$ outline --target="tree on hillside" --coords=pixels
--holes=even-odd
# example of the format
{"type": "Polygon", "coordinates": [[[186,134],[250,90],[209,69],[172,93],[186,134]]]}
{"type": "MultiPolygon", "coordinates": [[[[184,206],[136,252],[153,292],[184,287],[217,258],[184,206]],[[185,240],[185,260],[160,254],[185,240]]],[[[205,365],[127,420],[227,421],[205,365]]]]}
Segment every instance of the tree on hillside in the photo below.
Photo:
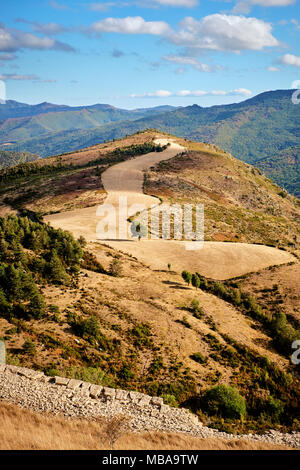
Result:
{"type": "Polygon", "coordinates": [[[43,296],[37,293],[32,298],[29,305],[29,315],[34,318],[38,319],[42,318],[45,313],[46,309],[46,304],[44,299],[43,296]]]}
{"type": "Polygon", "coordinates": [[[192,280],[192,274],[189,272],[185,270],[182,273],[182,277],[187,284],[190,285],[190,284],[192,280]]]}
{"type": "Polygon", "coordinates": [[[200,278],[197,276],[198,275],[193,273],[192,276],[192,281],[191,281],[193,286],[197,289],[199,288],[201,283],[200,278]]]}
{"type": "Polygon", "coordinates": [[[52,250],[50,259],[48,267],[49,275],[50,279],[55,283],[59,284],[64,283],[68,280],[68,276],[63,265],[61,260],[57,254],[56,250],[52,250]]]}

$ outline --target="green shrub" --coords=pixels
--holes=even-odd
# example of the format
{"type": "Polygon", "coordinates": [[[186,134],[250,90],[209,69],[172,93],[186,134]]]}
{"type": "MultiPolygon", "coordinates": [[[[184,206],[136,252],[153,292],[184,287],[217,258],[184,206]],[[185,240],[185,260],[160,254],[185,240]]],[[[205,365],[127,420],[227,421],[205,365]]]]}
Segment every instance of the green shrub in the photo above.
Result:
{"type": "Polygon", "coordinates": [[[160,397],[163,398],[164,403],[170,406],[171,407],[178,407],[178,403],[175,396],[171,394],[164,394],[160,397]]]}
{"type": "Polygon", "coordinates": [[[95,316],[91,316],[85,319],[80,319],[75,316],[75,318],[69,322],[75,334],[80,337],[84,339],[90,340],[96,340],[96,341],[100,340],[102,336],[100,331],[99,322],[95,316]]]}
{"type": "Polygon", "coordinates": [[[271,416],[274,420],[278,421],[278,420],[283,413],[285,408],[284,403],[280,400],[270,396],[267,401],[265,409],[267,414],[271,416]]]}
{"type": "Polygon", "coordinates": [[[192,311],[194,317],[198,319],[200,319],[203,317],[204,313],[201,307],[200,306],[199,300],[195,299],[193,299],[190,306],[190,310],[192,311]]]}
{"type": "Polygon", "coordinates": [[[217,385],[206,391],[206,392],[202,399],[202,402],[207,411],[211,414],[215,414],[220,415],[225,418],[236,419],[245,417],[246,413],[246,403],[244,398],[239,393],[237,389],[231,386],[221,385],[217,385]]]}
{"type": "Polygon", "coordinates": [[[151,338],[152,334],[151,329],[149,325],[145,323],[140,323],[135,326],[131,331],[131,333],[134,337],[134,345],[137,347],[152,347],[153,343],[151,338]]]}
{"type": "Polygon", "coordinates": [[[202,353],[198,352],[193,354],[189,357],[196,362],[201,363],[199,364],[203,364],[207,362],[207,359],[202,353]]]}
{"type": "Polygon", "coordinates": [[[189,286],[192,280],[192,274],[186,270],[182,272],[182,277],[185,282],[186,282],[189,286]]]}
{"type": "Polygon", "coordinates": [[[33,356],[36,354],[36,346],[34,342],[29,338],[27,338],[22,347],[24,353],[28,355],[33,356]]]}
{"type": "Polygon", "coordinates": [[[201,283],[200,278],[197,276],[198,275],[193,273],[192,276],[192,280],[191,280],[193,287],[195,287],[197,289],[199,288],[201,283]]]}
{"type": "Polygon", "coordinates": [[[120,370],[118,374],[120,378],[126,381],[134,378],[134,372],[133,372],[128,364],[124,364],[122,368],[120,370]]]}

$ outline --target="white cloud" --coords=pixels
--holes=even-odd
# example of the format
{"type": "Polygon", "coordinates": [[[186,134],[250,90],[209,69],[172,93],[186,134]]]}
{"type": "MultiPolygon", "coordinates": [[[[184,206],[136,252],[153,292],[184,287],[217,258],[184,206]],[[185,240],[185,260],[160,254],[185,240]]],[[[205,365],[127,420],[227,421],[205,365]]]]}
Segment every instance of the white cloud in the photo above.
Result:
{"type": "Polygon", "coordinates": [[[197,97],[209,94],[205,91],[201,90],[189,91],[191,90],[182,90],[174,94],[177,96],[185,97],[188,96],[192,96],[197,97]]]}
{"type": "Polygon", "coordinates": [[[31,25],[34,31],[38,33],[40,33],[51,36],[53,35],[60,34],[60,33],[68,31],[66,27],[53,22],[49,23],[40,23],[32,21],[27,20],[22,18],[18,18],[17,17],[16,22],[21,23],[25,23],[31,25]]]}
{"type": "Polygon", "coordinates": [[[167,90],[158,90],[154,92],[148,92],[141,95],[136,94],[132,94],[129,96],[133,98],[142,97],[168,97],[172,96],[172,92],[171,92],[167,90]]]}
{"type": "Polygon", "coordinates": [[[295,25],[297,29],[300,29],[300,25],[298,21],[299,20],[293,19],[292,18],[290,22],[295,25]]]}
{"type": "Polygon", "coordinates": [[[42,38],[31,33],[11,28],[7,28],[2,24],[0,24],[0,51],[7,52],[14,52],[21,49],[48,50],[59,50],[70,51],[74,52],[73,47],[65,43],[57,41],[52,38],[46,37],[42,38]]]}
{"type": "Polygon", "coordinates": [[[216,68],[220,68],[220,66],[215,67],[201,62],[196,58],[192,57],[185,56],[167,55],[163,57],[163,59],[169,62],[184,65],[190,65],[193,67],[197,70],[204,72],[211,72],[215,70],[216,68]]]}
{"type": "Polygon", "coordinates": [[[241,50],[260,50],[266,47],[278,46],[279,42],[271,33],[272,29],[272,25],[256,18],[247,18],[243,16],[239,16],[220,14],[211,14],[198,21],[191,17],[186,17],[181,23],[181,29],[168,35],[168,39],[175,44],[182,45],[193,48],[239,52],[241,50]]]}
{"type": "Polygon", "coordinates": [[[95,3],[91,3],[90,5],[90,9],[93,11],[99,11],[103,12],[106,11],[112,7],[115,6],[115,2],[105,2],[107,3],[101,2],[97,2],[95,3]]]}
{"type": "Polygon", "coordinates": [[[248,3],[250,3],[254,5],[258,5],[266,7],[276,7],[287,6],[295,3],[296,0],[248,0],[248,3]]]}
{"type": "Polygon", "coordinates": [[[281,63],[285,65],[290,65],[298,67],[300,67],[300,57],[292,54],[286,54],[280,58],[280,63],[281,63]]]}
{"type": "Polygon", "coordinates": [[[185,69],[181,67],[178,67],[174,72],[175,74],[180,75],[185,73],[185,69]]]}
{"type": "Polygon", "coordinates": [[[156,8],[160,6],[180,7],[193,8],[199,4],[199,0],[137,0],[125,1],[117,0],[119,1],[105,2],[94,2],[89,4],[90,10],[95,11],[99,11],[103,12],[115,6],[120,7],[126,7],[134,5],[141,6],[147,8],[156,8]]]}
{"type": "Polygon", "coordinates": [[[237,88],[239,89],[230,90],[232,91],[228,92],[229,95],[240,96],[248,96],[252,95],[252,92],[250,90],[243,88],[237,88]]]}
{"type": "MultiPolygon", "coordinates": [[[[98,34],[105,33],[142,34],[147,34],[161,36],[172,43],[181,46],[188,48],[188,54],[192,57],[197,49],[202,49],[238,52],[242,50],[261,50],[266,47],[278,46],[279,42],[272,34],[272,25],[257,18],[248,18],[244,16],[240,16],[220,14],[213,14],[205,17],[198,21],[192,17],[187,17],[182,20],[178,31],[173,30],[167,22],[163,21],[147,21],[140,16],[133,17],[117,18],[109,17],[94,23],[84,31],[88,33],[94,33],[98,34]]],[[[199,63],[199,67],[205,71],[208,66],[204,66],[199,63]]]]}
{"type": "Polygon", "coordinates": [[[51,1],[49,2],[51,7],[55,9],[65,11],[63,10],[67,10],[70,8],[66,5],[60,4],[55,1],[51,1]]]}
{"type": "Polygon", "coordinates": [[[243,1],[238,1],[232,11],[235,14],[246,14],[250,12],[253,5],[256,5],[266,7],[282,7],[287,6],[293,4],[297,0],[241,0],[243,1]]]}
{"type": "Polygon", "coordinates": [[[14,54],[8,53],[0,53],[0,61],[8,61],[16,59],[16,56],[14,54]]]}
{"type": "Polygon", "coordinates": [[[100,33],[106,32],[111,33],[136,34],[164,35],[171,31],[170,26],[166,22],[162,21],[154,21],[146,22],[142,17],[138,16],[139,17],[113,18],[107,18],[103,20],[93,23],[89,30],[93,32],[100,33]]]}
{"type": "Polygon", "coordinates": [[[253,94],[250,90],[243,88],[234,89],[229,91],[219,90],[206,91],[202,90],[181,90],[176,92],[172,92],[167,90],[158,90],[154,92],[149,92],[142,94],[131,94],[130,97],[133,98],[140,98],[144,97],[155,98],[178,97],[190,97],[213,96],[249,96],[253,94]]]}
{"type": "Polygon", "coordinates": [[[22,75],[14,74],[2,74],[0,77],[1,80],[21,80],[19,81],[39,80],[39,77],[33,74],[22,75]]]}
{"type": "Polygon", "coordinates": [[[163,5],[178,7],[186,7],[191,8],[197,6],[199,2],[197,1],[199,0],[154,0],[155,2],[160,4],[163,5]]]}
{"type": "Polygon", "coordinates": [[[267,69],[268,71],[273,72],[279,72],[280,70],[280,68],[272,66],[269,66],[267,69]]]}

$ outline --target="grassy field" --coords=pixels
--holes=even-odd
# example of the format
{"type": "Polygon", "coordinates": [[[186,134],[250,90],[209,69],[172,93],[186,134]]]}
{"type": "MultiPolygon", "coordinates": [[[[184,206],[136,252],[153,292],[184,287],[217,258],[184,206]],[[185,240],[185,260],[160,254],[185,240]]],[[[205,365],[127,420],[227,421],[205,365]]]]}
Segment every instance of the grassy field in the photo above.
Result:
{"type": "MultiPolygon", "coordinates": [[[[107,429],[112,423],[102,420],[97,421],[75,420],[68,420],[61,417],[39,414],[34,413],[0,401],[0,418],[1,422],[0,435],[0,450],[105,450],[111,448],[109,439],[110,435],[107,429]]],[[[125,431],[114,445],[114,450],[288,450],[288,447],[259,442],[253,442],[245,440],[229,440],[209,438],[203,439],[183,434],[154,432],[139,434],[125,431]]]]}

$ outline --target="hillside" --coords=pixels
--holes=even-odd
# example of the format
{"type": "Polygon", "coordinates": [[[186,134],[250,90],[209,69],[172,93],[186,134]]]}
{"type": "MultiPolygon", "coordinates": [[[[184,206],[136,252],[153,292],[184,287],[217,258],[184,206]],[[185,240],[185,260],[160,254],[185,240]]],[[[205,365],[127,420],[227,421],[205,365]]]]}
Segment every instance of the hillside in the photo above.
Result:
{"type": "MultiPolygon", "coordinates": [[[[231,432],[261,431],[270,428],[285,431],[296,430],[299,423],[299,380],[297,367],[290,362],[290,341],[298,335],[299,324],[292,310],[295,306],[286,295],[295,283],[298,261],[291,253],[297,254],[299,247],[299,205],[297,199],[289,195],[282,197],[281,190],[251,166],[239,161],[217,147],[159,134],[155,131],[142,133],[66,155],[44,159],[1,171],[1,214],[18,213],[0,218],[0,335],[6,342],[9,363],[41,370],[50,376],[60,375],[112,387],[138,391],[154,396],[161,396],[170,405],[187,407],[194,411],[205,424],[231,432]],[[157,269],[125,249],[122,240],[116,249],[109,241],[85,240],[62,230],[65,218],[75,210],[78,215],[105,200],[103,173],[117,165],[155,155],[164,157],[166,151],[155,142],[158,137],[185,147],[185,151],[155,165],[145,173],[144,192],[167,201],[186,202],[204,202],[206,210],[206,240],[217,248],[219,241],[228,241],[228,251],[239,241],[240,248],[256,247],[255,243],[274,244],[274,257],[265,269],[255,269],[255,256],[250,272],[236,280],[198,275],[200,289],[188,284],[166,259],[163,268],[157,269]],[[236,398],[243,407],[229,415],[212,407],[207,394],[212,387],[220,384],[234,386],[242,398],[236,398]],[[285,292],[281,292],[281,301],[271,308],[250,276],[262,276],[261,289],[270,288],[268,283],[276,283],[277,271],[285,281],[285,292]],[[43,216],[51,222],[60,221],[61,229],[43,223],[43,216]],[[287,256],[289,263],[276,262],[277,253],[287,256]],[[264,273],[273,275],[268,281],[264,273]]],[[[137,250],[152,253],[146,241],[130,242],[137,250]]],[[[226,263],[219,257],[213,267],[223,270],[226,263]]],[[[179,256],[183,266],[188,258],[183,248],[179,256]]],[[[78,221],[81,228],[86,226],[84,218],[78,221]]],[[[174,243],[167,240],[160,243],[174,243]]]]}
{"type": "Polygon", "coordinates": [[[10,151],[0,150],[0,169],[6,168],[7,167],[14,166],[19,164],[37,160],[40,158],[38,155],[35,155],[28,152],[22,152],[10,151]]]}
{"type": "Polygon", "coordinates": [[[283,187],[289,192],[300,198],[300,146],[296,147],[291,147],[283,150],[274,156],[265,158],[256,162],[256,166],[259,168],[273,180],[283,187]]]}
{"type": "Polygon", "coordinates": [[[286,247],[292,250],[299,249],[299,217],[300,213],[298,200],[282,191],[283,190],[264,176],[259,169],[238,160],[217,147],[185,140],[177,139],[179,143],[186,146],[187,152],[172,159],[161,163],[146,173],[145,180],[145,192],[158,197],[169,203],[205,203],[205,240],[261,243],[265,245],[286,247]]]}
{"type": "MultiPolygon", "coordinates": [[[[72,130],[72,123],[60,129],[45,125],[42,131],[44,135],[36,136],[32,120],[14,130],[9,122],[2,124],[3,130],[0,134],[1,142],[10,142],[9,136],[17,140],[10,148],[14,150],[25,150],[45,156],[72,151],[109,140],[121,138],[138,131],[153,128],[166,132],[198,141],[213,143],[231,153],[243,161],[254,164],[268,157],[270,163],[263,166],[267,176],[273,177],[277,184],[288,185],[291,176],[282,172],[273,171],[270,166],[276,167],[277,157],[280,163],[282,157],[280,152],[285,152],[291,147],[297,147],[299,143],[299,128],[300,108],[291,102],[292,90],[277,90],[263,93],[240,103],[203,108],[197,105],[189,106],[171,110],[158,109],[148,110],[146,115],[140,115],[146,110],[141,110],[126,117],[126,113],[120,114],[118,124],[98,121],[97,127],[93,127],[93,114],[88,114],[88,119],[83,119],[81,124],[74,117],[74,126],[78,125],[80,129],[72,130]]],[[[295,194],[298,190],[298,181],[287,187],[295,194]]],[[[42,124],[44,116],[38,119],[42,124]]]]}
{"type": "MultiPolygon", "coordinates": [[[[152,172],[146,172],[144,192],[174,202],[201,202],[205,204],[206,216],[205,239],[209,241],[223,241],[253,243],[284,247],[290,250],[299,249],[299,216],[300,212],[298,200],[284,193],[281,189],[262,175],[259,170],[238,160],[216,147],[181,139],[174,139],[181,145],[187,147],[188,151],[183,155],[162,163],[152,172]]],[[[98,145],[76,152],[56,157],[47,158],[23,167],[16,167],[12,170],[2,171],[2,181],[0,185],[0,211],[11,205],[12,209],[34,211],[44,215],[63,211],[80,209],[93,206],[106,197],[100,176],[110,165],[132,157],[134,151],[143,153],[143,146],[152,145],[153,140],[158,134],[154,131],[139,133],[117,141],[98,145]]]]}

